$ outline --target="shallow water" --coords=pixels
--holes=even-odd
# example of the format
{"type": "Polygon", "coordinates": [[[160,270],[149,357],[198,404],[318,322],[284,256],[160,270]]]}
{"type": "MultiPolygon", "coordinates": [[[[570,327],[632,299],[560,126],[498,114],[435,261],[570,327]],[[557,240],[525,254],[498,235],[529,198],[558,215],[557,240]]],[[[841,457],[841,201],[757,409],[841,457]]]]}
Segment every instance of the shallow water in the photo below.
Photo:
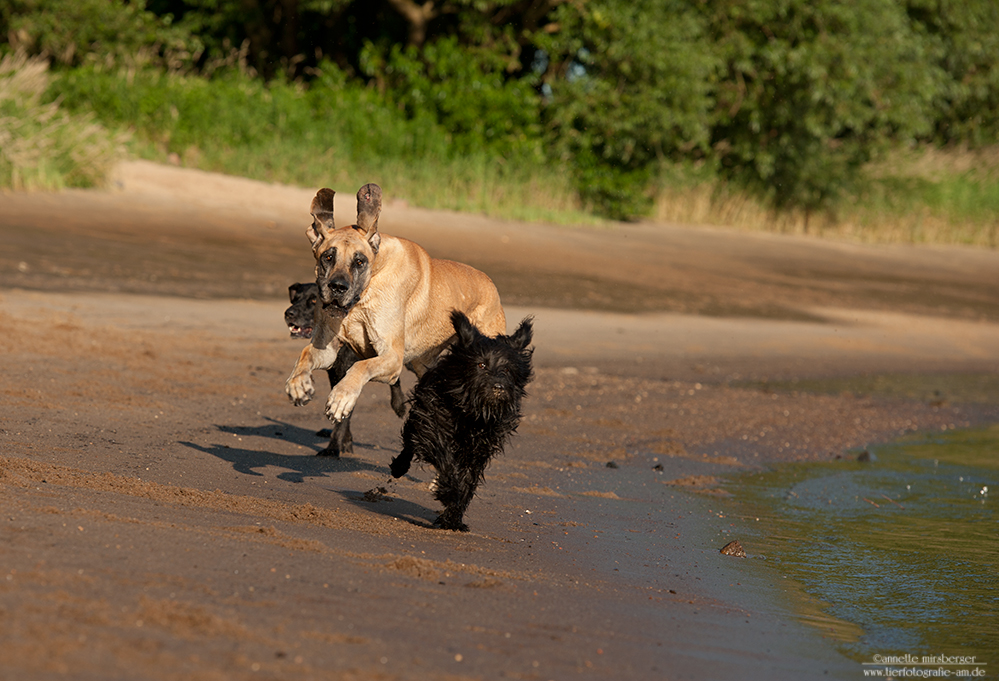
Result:
{"type": "Polygon", "coordinates": [[[739,513],[747,521],[744,545],[751,558],[762,560],[789,585],[785,593],[799,616],[839,641],[844,653],[859,662],[870,662],[877,655],[953,655],[976,656],[982,672],[999,673],[999,445],[999,425],[983,430],[925,435],[870,449],[870,461],[847,459],[828,463],[787,465],[773,471],[739,476],[731,487],[739,513]]]}

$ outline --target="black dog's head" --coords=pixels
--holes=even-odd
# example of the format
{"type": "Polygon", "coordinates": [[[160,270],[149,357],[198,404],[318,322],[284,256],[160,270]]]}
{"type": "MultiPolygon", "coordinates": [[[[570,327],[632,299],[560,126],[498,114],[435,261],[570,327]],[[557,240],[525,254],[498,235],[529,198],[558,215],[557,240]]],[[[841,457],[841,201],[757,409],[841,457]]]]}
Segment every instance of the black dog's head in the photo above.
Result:
{"type": "Polygon", "coordinates": [[[314,283],[296,283],[289,286],[289,297],[291,304],[284,313],[285,320],[292,338],[311,338],[313,333],[314,317],[318,296],[318,286],[314,283]]]}
{"type": "Polygon", "coordinates": [[[313,223],[307,231],[316,260],[316,280],[319,298],[324,308],[332,315],[341,317],[346,315],[359,300],[371,278],[373,261],[378,251],[381,239],[376,227],[381,207],[381,190],[376,184],[368,184],[360,189],[357,196],[358,206],[358,224],[338,229],[334,226],[333,211],[334,191],[326,188],[320,190],[312,202],[313,223]]]}
{"type": "Polygon", "coordinates": [[[490,337],[483,334],[460,311],[453,311],[451,317],[456,334],[455,340],[440,366],[440,371],[446,374],[447,389],[456,405],[468,415],[480,420],[493,420],[515,416],[519,418],[520,402],[526,393],[525,388],[533,377],[532,362],[533,349],[531,345],[534,324],[531,317],[525,318],[513,334],[490,337]]]}

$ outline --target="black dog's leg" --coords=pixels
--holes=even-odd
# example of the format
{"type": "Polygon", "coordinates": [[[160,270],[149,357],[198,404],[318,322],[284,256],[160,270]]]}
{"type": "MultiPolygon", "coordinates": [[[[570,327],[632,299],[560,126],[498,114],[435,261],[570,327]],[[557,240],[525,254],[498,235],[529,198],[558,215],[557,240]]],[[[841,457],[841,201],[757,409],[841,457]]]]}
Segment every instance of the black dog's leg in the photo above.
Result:
{"type": "MultiPolygon", "coordinates": [[[[352,454],[352,436],[350,428],[350,415],[340,421],[332,423],[330,441],[326,448],[318,452],[316,456],[323,456],[338,457],[342,454],[352,454]]],[[[341,380],[352,365],[357,361],[358,357],[348,346],[344,345],[340,349],[332,367],[327,370],[331,389],[341,380]]]]}
{"type": "Polygon", "coordinates": [[[484,472],[486,462],[473,464],[469,466],[456,466],[452,464],[439,469],[435,497],[444,506],[444,510],[437,519],[434,524],[443,529],[462,532],[466,532],[470,529],[463,521],[463,517],[473,497],[484,472]]]}
{"type": "Polygon", "coordinates": [[[416,446],[415,442],[418,441],[420,431],[417,425],[420,416],[420,412],[411,412],[410,417],[404,424],[403,429],[403,448],[399,455],[392,460],[390,464],[390,469],[391,473],[394,478],[400,478],[409,471],[414,457],[416,446]]]}
{"type": "Polygon", "coordinates": [[[390,469],[391,473],[394,478],[400,478],[406,474],[410,469],[413,457],[412,449],[408,447],[404,447],[402,451],[397,457],[393,458],[390,464],[390,469]]]}
{"type": "Polygon", "coordinates": [[[392,408],[399,418],[403,418],[406,412],[404,395],[399,380],[390,385],[390,399],[392,408]]]}

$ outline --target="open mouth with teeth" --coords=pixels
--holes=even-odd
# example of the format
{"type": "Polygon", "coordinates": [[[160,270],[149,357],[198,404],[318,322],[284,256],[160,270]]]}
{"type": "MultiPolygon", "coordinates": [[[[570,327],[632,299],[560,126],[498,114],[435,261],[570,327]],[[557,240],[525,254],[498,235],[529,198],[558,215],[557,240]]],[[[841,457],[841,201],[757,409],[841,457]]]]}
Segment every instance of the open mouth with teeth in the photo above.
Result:
{"type": "Polygon", "coordinates": [[[309,326],[305,327],[301,327],[293,325],[288,325],[291,338],[303,338],[308,339],[312,337],[313,331],[313,327],[309,326]]]}

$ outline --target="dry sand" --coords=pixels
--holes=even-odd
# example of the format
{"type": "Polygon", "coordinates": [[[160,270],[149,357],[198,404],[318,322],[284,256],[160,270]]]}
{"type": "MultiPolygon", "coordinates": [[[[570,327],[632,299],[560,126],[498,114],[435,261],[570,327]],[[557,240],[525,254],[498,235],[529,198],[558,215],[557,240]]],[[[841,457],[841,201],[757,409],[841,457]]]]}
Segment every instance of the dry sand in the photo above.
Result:
{"type": "MultiPolygon", "coordinates": [[[[429,470],[389,484],[388,463],[399,447],[399,425],[382,384],[367,386],[354,417],[355,455],[338,460],[319,458],[322,399],[301,409],[290,406],[282,387],[303,342],[289,340],[281,319],[286,285],[311,277],[311,257],[304,234],[313,192],[134,161],[123,166],[115,191],[0,196],[0,679],[689,679],[856,678],[862,673],[822,632],[795,619],[795,603],[766,561],[719,554],[747,520],[726,517],[717,503],[729,474],[782,461],[833,458],[907,432],[971,426],[999,421],[999,253],[957,248],[871,247],[659,224],[572,229],[502,222],[387,203],[380,228],[419,241],[434,255],[468,261],[496,279],[512,322],[536,314],[537,372],[519,434],[492,467],[466,518],[473,531],[465,536],[429,528],[439,509],[427,489],[429,470]],[[883,393],[817,387],[866,385],[880,374],[892,374],[883,393]]],[[[353,187],[343,187],[340,222],[350,222],[353,187]]]]}

